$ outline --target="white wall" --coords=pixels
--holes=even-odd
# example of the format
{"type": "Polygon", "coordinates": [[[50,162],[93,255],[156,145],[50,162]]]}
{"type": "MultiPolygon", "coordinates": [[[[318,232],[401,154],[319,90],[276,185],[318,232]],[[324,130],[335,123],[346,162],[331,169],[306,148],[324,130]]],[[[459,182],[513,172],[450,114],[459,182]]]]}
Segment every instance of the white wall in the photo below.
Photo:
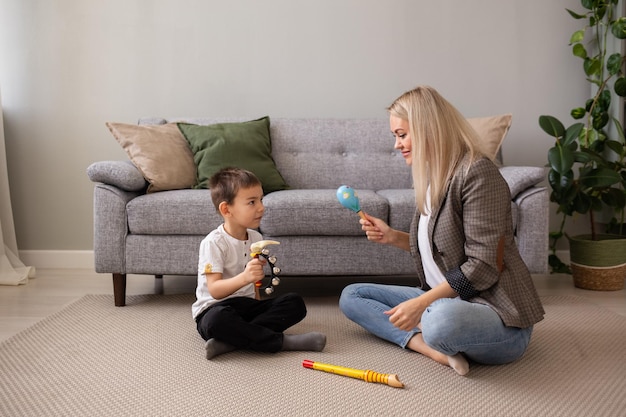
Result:
{"type": "Polygon", "coordinates": [[[565,7],[580,11],[579,0],[437,0],[318,0],[310,2],[290,0],[0,0],[0,84],[2,89],[10,184],[19,250],[90,250],[92,246],[92,185],[86,175],[87,165],[98,160],[127,158],[103,123],[110,121],[135,123],[140,116],[353,117],[386,117],[384,109],[397,95],[421,83],[435,86],[468,117],[512,112],[514,122],[503,147],[506,164],[544,166],[550,141],[537,126],[538,115],[548,113],[562,118],[588,95],[588,87],[582,79],[579,61],[572,57],[567,44],[578,24],[566,14],[565,7]]]}

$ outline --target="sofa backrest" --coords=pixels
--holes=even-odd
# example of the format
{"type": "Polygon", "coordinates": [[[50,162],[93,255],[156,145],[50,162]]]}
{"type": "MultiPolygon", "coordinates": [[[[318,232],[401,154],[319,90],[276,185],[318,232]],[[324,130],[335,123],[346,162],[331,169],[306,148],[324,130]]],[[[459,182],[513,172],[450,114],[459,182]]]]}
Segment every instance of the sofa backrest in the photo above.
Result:
{"type": "Polygon", "coordinates": [[[271,121],[270,130],[272,141],[272,153],[278,168],[289,185],[297,189],[326,188],[332,189],[345,184],[357,189],[405,189],[411,187],[411,173],[401,154],[393,148],[394,140],[389,128],[389,120],[329,119],[277,119],[271,121]]]}
{"type": "MultiPolygon", "coordinates": [[[[270,133],[272,144],[272,155],[279,171],[290,186],[295,189],[334,189],[344,184],[357,189],[405,189],[411,187],[411,172],[400,153],[393,149],[394,139],[390,131],[388,119],[322,119],[270,118],[270,133]]],[[[141,118],[138,124],[161,124],[171,122],[182,122],[205,125],[209,124],[250,120],[241,118],[175,118],[170,119],[156,118],[141,118]]]]}

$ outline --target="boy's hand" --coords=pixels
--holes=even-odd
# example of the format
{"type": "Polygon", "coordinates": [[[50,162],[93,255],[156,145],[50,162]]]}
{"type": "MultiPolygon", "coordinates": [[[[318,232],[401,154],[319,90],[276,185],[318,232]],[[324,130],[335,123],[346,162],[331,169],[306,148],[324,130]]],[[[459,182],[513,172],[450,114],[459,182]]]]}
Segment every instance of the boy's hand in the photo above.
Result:
{"type": "Polygon", "coordinates": [[[242,275],[246,283],[254,283],[258,281],[264,279],[265,275],[263,268],[266,262],[264,259],[258,258],[254,258],[248,262],[242,275]]]}

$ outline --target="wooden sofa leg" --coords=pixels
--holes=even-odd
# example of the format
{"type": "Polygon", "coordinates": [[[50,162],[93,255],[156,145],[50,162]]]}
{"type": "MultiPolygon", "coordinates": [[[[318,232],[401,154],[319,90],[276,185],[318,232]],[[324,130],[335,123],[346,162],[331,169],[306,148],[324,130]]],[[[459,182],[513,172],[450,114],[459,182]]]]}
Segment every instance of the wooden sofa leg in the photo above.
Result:
{"type": "Polygon", "coordinates": [[[115,306],[125,306],[126,282],[126,274],[113,273],[113,280],[114,298],[115,306]]]}
{"type": "Polygon", "coordinates": [[[161,295],[164,294],[164,288],[163,275],[155,275],[155,283],[154,290],[155,294],[161,295]]]}

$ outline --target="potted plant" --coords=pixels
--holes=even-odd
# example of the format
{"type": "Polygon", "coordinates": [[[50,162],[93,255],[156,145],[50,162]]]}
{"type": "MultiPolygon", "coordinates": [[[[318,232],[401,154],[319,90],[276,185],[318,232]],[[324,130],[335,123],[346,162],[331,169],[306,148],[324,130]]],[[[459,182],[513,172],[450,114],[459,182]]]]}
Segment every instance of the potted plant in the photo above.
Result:
{"type": "Polygon", "coordinates": [[[626,38],[626,18],[618,14],[618,0],[581,0],[584,12],[580,14],[567,9],[571,17],[585,23],[582,28],[574,32],[570,39],[573,55],[582,59],[582,65],[585,77],[592,87],[593,96],[582,105],[574,108],[570,113],[575,122],[566,128],[557,118],[547,115],[539,116],[539,126],[556,141],[548,152],[548,181],[551,188],[550,200],[558,205],[557,213],[562,215],[559,230],[550,233],[550,248],[549,263],[553,272],[573,273],[576,287],[603,290],[623,289],[626,273],[626,238],[622,236],[626,203],[626,144],[622,123],[611,115],[610,111],[614,92],[622,106],[620,97],[626,97],[626,79],[624,75],[624,57],[621,53],[622,40],[626,38]],[[588,216],[590,234],[571,237],[565,233],[566,219],[578,214],[588,216]],[[564,264],[556,255],[557,243],[564,235],[569,240],[571,266],[564,264]],[[608,226],[619,234],[600,233],[597,229],[603,215],[608,226]],[[610,52],[609,45],[620,45],[620,51],[610,52]]]}

